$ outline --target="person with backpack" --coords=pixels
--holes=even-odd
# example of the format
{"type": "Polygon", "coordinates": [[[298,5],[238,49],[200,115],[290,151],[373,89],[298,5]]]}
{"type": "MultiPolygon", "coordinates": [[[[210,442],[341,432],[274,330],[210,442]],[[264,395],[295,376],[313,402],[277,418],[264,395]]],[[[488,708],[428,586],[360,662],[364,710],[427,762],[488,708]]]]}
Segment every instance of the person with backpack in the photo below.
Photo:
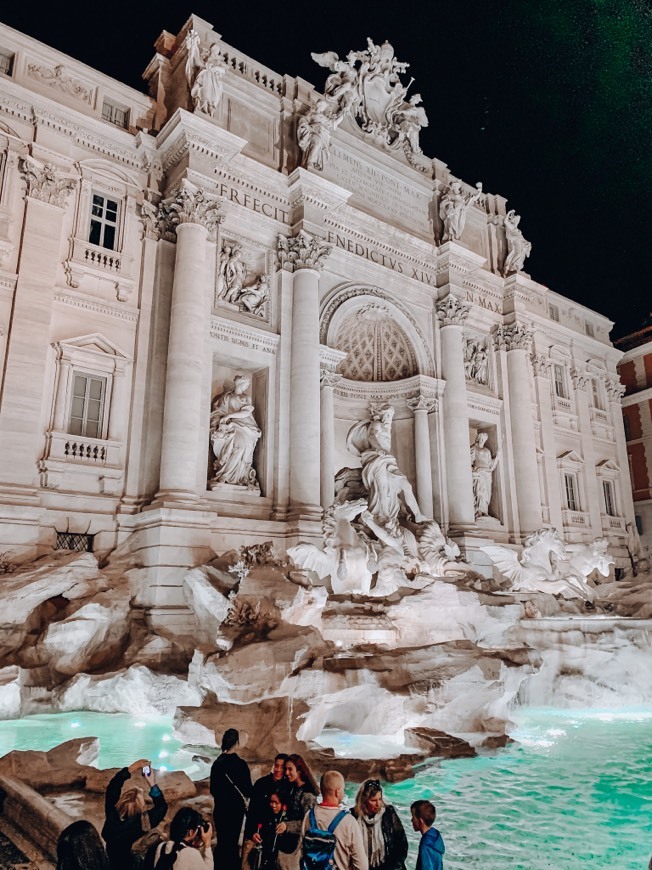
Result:
{"type": "Polygon", "coordinates": [[[412,823],[413,829],[421,834],[416,870],[443,870],[443,857],[445,850],[443,840],[440,833],[434,826],[436,811],[434,804],[427,800],[418,800],[411,805],[412,823]]]}
{"type": "Polygon", "coordinates": [[[105,822],[101,832],[105,843],[110,866],[114,870],[130,870],[135,864],[132,847],[136,841],[162,821],[167,811],[167,803],[160,789],[155,783],[153,770],[149,761],[141,758],[117,772],[108,783],[105,798],[105,822]],[[149,796],[154,804],[149,809],[146,805],[145,798],[142,787],[130,787],[121,794],[123,784],[138,771],[149,786],[149,796]]]}
{"type": "Polygon", "coordinates": [[[301,841],[301,870],[370,870],[360,827],[355,818],[347,811],[341,808],[345,788],[344,777],[337,771],[330,770],[324,773],[320,782],[322,801],[308,812],[303,823],[301,841]]]}
{"type": "Polygon", "coordinates": [[[291,754],[285,764],[285,775],[287,782],[287,790],[285,794],[285,801],[287,808],[287,820],[278,832],[285,835],[281,844],[278,860],[281,870],[299,870],[300,858],[299,842],[303,821],[307,812],[316,802],[318,794],[318,788],[314,778],[302,756],[298,754],[291,754]]]}
{"type": "Polygon", "coordinates": [[[210,775],[210,792],[214,800],[214,818],[217,841],[215,858],[220,870],[240,870],[241,863],[239,846],[240,836],[252,789],[251,777],[248,765],[236,752],[239,745],[239,734],[236,729],[230,728],[224,732],[221,743],[221,753],[212,765],[210,775]]]}
{"type": "Polygon", "coordinates": [[[170,824],[170,839],[159,844],[156,851],[153,865],[156,870],[213,870],[214,866],[213,854],[211,849],[212,827],[209,821],[205,820],[196,810],[190,807],[182,807],[175,815],[170,824]]]}
{"type": "Polygon", "coordinates": [[[405,862],[408,852],[408,843],[403,825],[394,807],[384,802],[381,785],[378,779],[368,779],[362,785],[357,794],[354,808],[350,812],[358,821],[366,847],[370,870],[405,870],[405,862]]]}

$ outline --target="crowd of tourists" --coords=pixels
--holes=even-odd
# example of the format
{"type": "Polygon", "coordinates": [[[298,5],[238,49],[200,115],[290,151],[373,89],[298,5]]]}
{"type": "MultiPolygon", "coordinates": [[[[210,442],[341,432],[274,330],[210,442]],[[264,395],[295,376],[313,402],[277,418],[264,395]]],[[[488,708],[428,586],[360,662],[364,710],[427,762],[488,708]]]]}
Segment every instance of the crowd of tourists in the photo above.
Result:
{"type": "MultiPolygon", "coordinates": [[[[167,839],[157,829],[167,813],[167,803],[149,762],[143,758],[117,772],[108,785],[105,797],[105,822],[100,835],[91,823],[82,819],[69,825],[59,837],[57,870],[235,870],[406,870],[408,843],[403,823],[394,807],[384,802],[381,784],[378,779],[367,779],[359,788],[353,808],[344,809],[345,781],[340,772],[331,770],[324,772],[318,785],[302,755],[278,753],[269,773],[252,784],[249,767],[237,753],[239,736],[235,729],[227,729],[222,738],[221,753],[211,767],[210,790],[214,803],[212,823],[191,806],[181,807],[171,820],[167,839]],[[122,787],[139,772],[148,787],[149,802],[142,787],[122,787]]],[[[435,825],[436,808],[429,800],[419,800],[411,805],[411,827],[421,834],[416,870],[443,870],[444,843],[435,825]]]]}

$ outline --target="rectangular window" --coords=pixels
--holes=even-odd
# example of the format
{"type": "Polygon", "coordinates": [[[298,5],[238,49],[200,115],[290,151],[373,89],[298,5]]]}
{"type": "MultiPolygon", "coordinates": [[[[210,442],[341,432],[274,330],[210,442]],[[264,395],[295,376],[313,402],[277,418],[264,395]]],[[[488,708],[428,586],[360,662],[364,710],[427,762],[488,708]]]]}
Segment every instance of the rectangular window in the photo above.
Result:
{"type": "Polygon", "coordinates": [[[592,378],[592,386],[593,404],[596,409],[600,410],[604,410],[604,405],[603,401],[602,392],[599,380],[596,378],[592,378]]]}
{"type": "Polygon", "coordinates": [[[13,69],[14,54],[4,48],[0,48],[0,73],[11,77],[13,69]]]}
{"type": "Polygon", "coordinates": [[[83,374],[75,373],[73,381],[73,392],[69,428],[69,433],[81,437],[100,438],[106,385],[106,379],[83,374]]]}
{"type": "Polygon", "coordinates": [[[553,304],[549,304],[548,308],[549,314],[550,319],[556,322],[559,322],[560,318],[558,306],[553,304]]]}
{"type": "Polygon", "coordinates": [[[616,516],[614,497],[613,486],[612,482],[608,480],[603,480],[603,488],[605,508],[605,512],[607,516],[616,516]]]}
{"type": "Polygon", "coordinates": [[[584,324],[585,328],[585,334],[590,337],[594,337],[594,328],[593,324],[586,320],[584,324]]]}
{"type": "Polygon", "coordinates": [[[129,111],[126,107],[118,105],[109,100],[104,99],[102,109],[102,119],[119,127],[124,129],[128,128],[129,111]]]}
{"type": "Polygon", "coordinates": [[[567,399],[568,397],[567,393],[565,375],[563,366],[557,363],[553,364],[554,384],[554,390],[556,395],[561,398],[567,399]]]}
{"type": "Polygon", "coordinates": [[[116,250],[118,217],[119,213],[119,203],[100,194],[93,193],[89,237],[89,242],[110,250],[116,250]]]}
{"type": "Polygon", "coordinates": [[[65,532],[57,532],[54,550],[68,550],[76,552],[93,552],[94,544],[94,535],[90,534],[84,534],[65,532]]]}
{"type": "Polygon", "coordinates": [[[569,473],[565,473],[564,478],[566,501],[567,510],[578,511],[579,509],[579,504],[577,488],[577,480],[575,474],[569,473]]]}

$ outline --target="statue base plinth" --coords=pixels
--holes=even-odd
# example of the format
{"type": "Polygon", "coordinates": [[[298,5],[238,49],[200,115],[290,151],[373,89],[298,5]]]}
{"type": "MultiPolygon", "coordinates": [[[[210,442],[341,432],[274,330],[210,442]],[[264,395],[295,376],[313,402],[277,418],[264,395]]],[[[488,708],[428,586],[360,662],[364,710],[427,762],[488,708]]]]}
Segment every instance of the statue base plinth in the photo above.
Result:
{"type": "Polygon", "coordinates": [[[231,499],[239,498],[243,495],[256,496],[261,496],[261,491],[259,485],[252,486],[236,484],[229,484],[212,480],[209,484],[210,490],[231,499]]]}

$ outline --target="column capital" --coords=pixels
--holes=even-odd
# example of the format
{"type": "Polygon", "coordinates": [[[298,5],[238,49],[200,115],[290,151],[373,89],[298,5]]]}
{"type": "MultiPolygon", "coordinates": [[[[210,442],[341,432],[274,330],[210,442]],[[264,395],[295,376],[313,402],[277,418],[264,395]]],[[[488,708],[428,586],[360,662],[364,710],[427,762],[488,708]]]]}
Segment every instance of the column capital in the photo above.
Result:
{"type": "Polygon", "coordinates": [[[421,391],[420,393],[413,397],[406,400],[407,405],[415,414],[419,411],[424,411],[428,413],[434,410],[438,410],[439,401],[436,397],[429,396],[421,391]]]}
{"type": "Polygon", "coordinates": [[[449,293],[445,298],[437,302],[435,306],[437,317],[442,327],[454,325],[458,326],[462,326],[465,322],[470,312],[471,308],[470,304],[449,293]]]}
{"type": "Polygon", "coordinates": [[[531,353],[531,361],[535,376],[549,378],[552,364],[551,360],[544,354],[539,354],[531,353]]]}
{"type": "Polygon", "coordinates": [[[335,388],[338,384],[342,377],[342,375],[330,369],[322,367],[320,370],[320,387],[323,388],[327,387],[330,388],[335,388]]]}
{"type": "Polygon", "coordinates": [[[530,350],[533,339],[532,331],[527,327],[518,323],[514,323],[507,325],[501,325],[496,328],[493,333],[494,345],[497,350],[504,350],[508,351],[517,350],[530,350]]]}
{"type": "Polygon", "coordinates": [[[590,381],[589,373],[579,368],[573,368],[570,373],[573,386],[575,390],[584,390],[590,381]]]}
{"type": "Polygon", "coordinates": [[[277,255],[280,268],[286,271],[292,272],[302,269],[311,269],[320,271],[324,268],[325,262],[332,250],[332,245],[325,243],[323,239],[300,229],[296,235],[290,236],[279,235],[277,243],[277,255]]]}
{"type": "Polygon", "coordinates": [[[143,228],[143,238],[158,240],[162,237],[165,231],[166,217],[166,213],[162,204],[157,204],[145,198],[140,206],[140,212],[139,216],[141,220],[143,228]]]}
{"type": "Polygon", "coordinates": [[[52,163],[41,163],[30,156],[20,158],[19,168],[27,184],[27,196],[59,207],[64,207],[68,194],[76,187],[76,180],[66,175],[52,163]]]}
{"type": "Polygon", "coordinates": [[[159,208],[160,217],[159,222],[164,238],[171,241],[175,239],[177,227],[183,224],[196,224],[204,227],[210,236],[214,236],[218,226],[223,219],[219,201],[207,197],[201,188],[196,188],[184,179],[176,192],[162,202],[159,208]]]}
{"type": "Polygon", "coordinates": [[[619,403],[621,398],[625,395],[626,388],[620,381],[613,379],[606,379],[605,385],[610,401],[619,403]]]}

